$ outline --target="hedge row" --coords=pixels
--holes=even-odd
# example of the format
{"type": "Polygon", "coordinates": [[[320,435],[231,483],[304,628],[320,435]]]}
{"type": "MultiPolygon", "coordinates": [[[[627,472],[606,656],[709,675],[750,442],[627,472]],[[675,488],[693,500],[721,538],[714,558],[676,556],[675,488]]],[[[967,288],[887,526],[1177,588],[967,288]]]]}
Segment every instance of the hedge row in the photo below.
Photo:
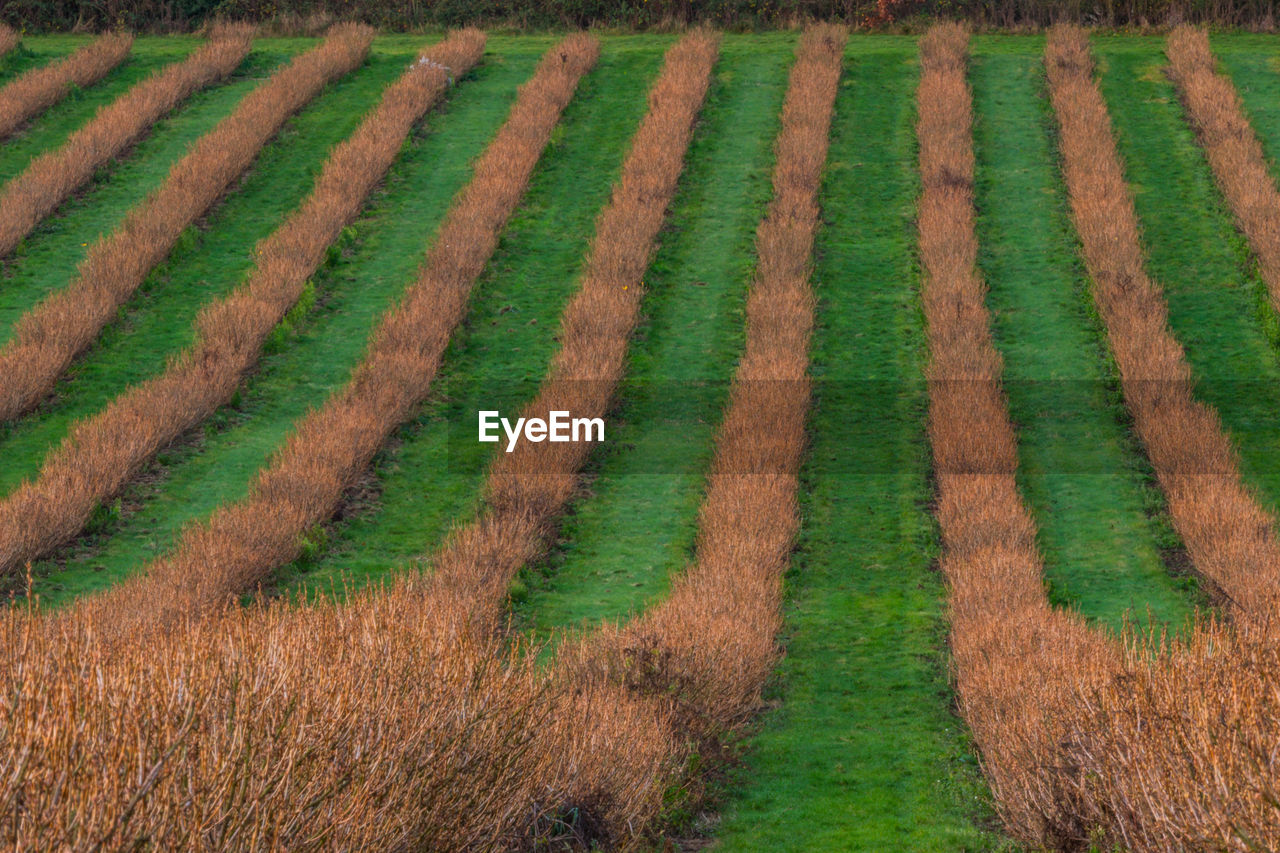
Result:
{"type": "Polygon", "coordinates": [[[642,29],[664,27],[699,21],[730,29],[758,29],[786,26],[804,19],[818,18],[871,27],[898,26],[936,17],[968,19],[980,26],[1043,26],[1063,21],[1102,26],[1166,25],[1183,21],[1216,23],[1224,26],[1271,29],[1280,0],[7,0],[0,8],[0,21],[30,32],[121,27],[139,31],[182,31],[196,28],[215,16],[275,22],[292,31],[318,31],[334,20],[361,20],[387,30],[466,25],[503,25],[534,29],[556,29],[596,25],[642,29]]]}

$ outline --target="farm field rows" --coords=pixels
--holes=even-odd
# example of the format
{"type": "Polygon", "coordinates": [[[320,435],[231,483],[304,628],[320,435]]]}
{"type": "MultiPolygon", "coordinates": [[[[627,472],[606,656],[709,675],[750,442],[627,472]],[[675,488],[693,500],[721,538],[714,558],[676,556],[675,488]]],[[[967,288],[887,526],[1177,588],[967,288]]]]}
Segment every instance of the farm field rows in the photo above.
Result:
{"type": "MultiPolygon", "coordinates": [[[[203,69],[113,144],[112,155],[19,217],[0,267],[0,571],[15,602],[0,621],[0,642],[25,649],[5,662],[0,801],[27,804],[0,836],[19,848],[154,839],[241,848],[266,831],[285,847],[510,847],[762,850],[1266,849],[1280,842],[1276,758],[1280,588],[1280,273],[1267,267],[1280,201],[1280,41],[1262,35],[974,35],[943,25],[921,38],[814,27],[804,33],[378,35],[341,27],[322,39],[254,36],[238,66],[203,69]],[[544,416],[557,407],[605,421],[600,445],[477,442],[478,411],[544,416]],[[1179,87],[1231,84],[1240,118],[1201,102],[1179,87]],[[133,713],[147,734],[132,740],[102,727],[133,713]],[[65,771],[83,749],[101,755],[101,774],[65,771]],[[59,683],[47,699],[29,690],[27,668],[59,683]],[[252,135],[235,128],[240,116],[270,116],[252,135]],[[219,799],[238,784],[262,807],[219,799]],[[260,776],[235,750],[262,750],[260,776]]],[[[0,58],[0,114],[17,116],[0,141],[0,200],[36,158],[70,145],[104,108],[167,67],[198,67],[200,38],[141,36],[83,85],[6,108],[5,87],[94,43],[92,36],[27,36],[0,58]]]]}

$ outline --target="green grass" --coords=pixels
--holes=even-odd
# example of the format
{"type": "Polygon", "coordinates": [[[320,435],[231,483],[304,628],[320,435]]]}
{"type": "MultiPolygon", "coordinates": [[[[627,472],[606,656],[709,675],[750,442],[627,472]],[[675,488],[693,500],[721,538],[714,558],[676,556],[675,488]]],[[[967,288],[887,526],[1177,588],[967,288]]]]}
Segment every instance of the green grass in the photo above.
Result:
{"type": "Polygon", "coordinates": [[[65,36],[55,39],[41,38],[33,39],[29,37],[22,40],[18,46],[0,58],[0,87],[7,85],[23,73],[63,58],[80,46],[89,42],[94,37],[87,36],[65,36]]]}
{"type": "Polygon", "coordinates": [[[812,354],[815,389],[810,423],[811,447],[802,478],[803,529],[790,576],[783,640],[787,651],[770,699],[775,705],[749,743],[744,766],[730,778],[732,793],[718,834],[724,850],[970,850],[996,847],[1000,840],[979,827],[991,818],[973,754],[961,723],[952,713],[945,652],[944,589],[933,562],[938,553],[930,514],[929,456],[924,430],[926,391],[921,380],[925,351],[912,226],[917,184],[914,141],[915,45],[910,39],[853,40],[847,72],[840,89],[823,194],[825,225],[819,235],[814,282],[820,301],[812,354]]]}
{"type": "Polygon", "coordinates": [[[1101,82],[1116,131],[1117,142],[1142,226],[1149,273],[1162,286],[1168,300],[1171,329],[1184,347],[1197,380],[1197,397],[1217,410],[1240,454],[1244,481],[1256,489],[1264,506],[1274,514],[1280,498],[1280,433],[1275,427],[1280,405],[1280,367],[1276,355],[1275,326],[1263,283],[1256,276],[1253,261],[1221,197],[1171,84],[1164,75],[1163,40],[1156,38],[1097,38],[1094,45],[1102,62],[1101,82]]]}
{"type": "Polygon", "coordinates": [[[1126,614],[1145,621],[1148,608],[1156,620],[1181,624],[1187,619],[1194,578],[1170,576],[1158,546],[1177,547],[1178,542],[1161,513],[1158,492],[1151,484],[1151,472],[1129,427],[1101,323],[1095,315],[1056,163],[1056,126],[1044,95],[1043,38],[1011,40],[984,38],[977,45],[970,75],[974,93],[979,265],[990,289],[988,299],[997,345],[1004,358],[1004,382],[1019,441],[1019,486],[1036,519],[1050,599],[1119,630],[1126,614]]]}
{"type": "Polygon", "coordinates": [[[704,480],[728,386],[741,346],[744,299],[753,269],[755,229],[769,199],[773,143],[793,52],[793,35],[763,40],[759,37],[727,38],[668,220],[668,232],[646,276],[645,318],[631,343],[627,375],[618,392],[618,404],[606,427],[606,439],[587,469],[586,496],[576,502],[560,530],[560,543],[543,562],[524,573],[531,593],[517,614],[541,632],[581,621],[624,617],[629,611],[665,595],[669,579],[691,556],[704,480]]]}
{"type": "Polygon", "coordinates": [[[309,566],[292,566],[285,579],[322,588],[348,580],[357,583],[379,579],[437,546],[452,525],[469,521],[478,504],[481,485],[495,446],[475,441],[478,409],[514,412],[534,395],[556,349],[555,334],[561,309],[575,290],[596,215],[608,199],[631,136],[644,113],[647,88],[659,68],[668,39],[609,38],[597,67],[583,80],[533,178],[527,197],[511,222],[490,265],[477,284],[469,317],[455,334],[431,397],[376,463],[368,482],[371,494],[331,531],[327,550],[309,566]]]}
{"type": "MultiPolygon", "coordinates": [[[[99,81],[86,89],[74,89],[59,102],[37,116],[17,133],[0,142],[0,182],[6,182],[22,171],[35,156],[61,145],[69,135],[93,117],[98,108],[115,100],[133,86],[169,63],[182,61],[199,43],[187,37],[157,38],[136,41],[132,54],[99,81]]],[[[26,49],[39,55],[46,62],[69,53],[88,40],[77,37],[40,37],[24,40],[26,49]]]]}

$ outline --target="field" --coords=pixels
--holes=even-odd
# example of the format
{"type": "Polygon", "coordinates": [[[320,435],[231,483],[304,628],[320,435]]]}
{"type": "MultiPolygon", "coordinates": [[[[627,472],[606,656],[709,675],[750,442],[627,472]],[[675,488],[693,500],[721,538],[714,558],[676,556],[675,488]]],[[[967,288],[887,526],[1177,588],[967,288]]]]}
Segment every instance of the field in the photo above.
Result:
{"type": "Polygon", "coordinates": [[[197,37],[26,35],[0,59],[0,578],[13,601],[2,619],[0,837],[17,849],[103,848],[921,850],[1268,850],[1280,845],[1280,622],[1280,192],[1280,40],[1237,33],[978,35],[942,24],[923,37],[852,33],[834,25],[762,34],[381,34],[344,24],[324,38],[265,38],[233,26],[197,37]],[[605,421],[603,442],[477,442],[479,411],[534,417],[558,410],[605,421]],[[28,76],[70,58],[93,68],[56,85],[28,76]]]}

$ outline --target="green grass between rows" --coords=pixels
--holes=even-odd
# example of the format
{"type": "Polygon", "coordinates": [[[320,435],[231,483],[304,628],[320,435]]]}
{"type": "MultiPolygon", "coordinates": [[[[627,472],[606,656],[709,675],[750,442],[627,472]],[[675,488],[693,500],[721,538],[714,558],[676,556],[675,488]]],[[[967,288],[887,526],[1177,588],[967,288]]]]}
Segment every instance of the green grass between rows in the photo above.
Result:
{"type": "MultiPolygon", "coordinates": [[[[186,37],[157,37],[137,40],[132,54],[96,83],[83,89],[75,87],[61,100],[34,118],[16,133],[0,142],[0,182],[8,181],[23,170],[33,158],[62,144],[68,136],[94,116],[98,108],[111,102],[154,72],[173,62],[182,61],[200,42],[186,37]]],[[[78,36],[53,36],[25,40],[18,49],[20,55],[3,66],[26,70],[47,64],[69,54],[90,39],[78,36]]],[[[0,85],[10,80],[12,75],[0,76],[0,85]]]]}

